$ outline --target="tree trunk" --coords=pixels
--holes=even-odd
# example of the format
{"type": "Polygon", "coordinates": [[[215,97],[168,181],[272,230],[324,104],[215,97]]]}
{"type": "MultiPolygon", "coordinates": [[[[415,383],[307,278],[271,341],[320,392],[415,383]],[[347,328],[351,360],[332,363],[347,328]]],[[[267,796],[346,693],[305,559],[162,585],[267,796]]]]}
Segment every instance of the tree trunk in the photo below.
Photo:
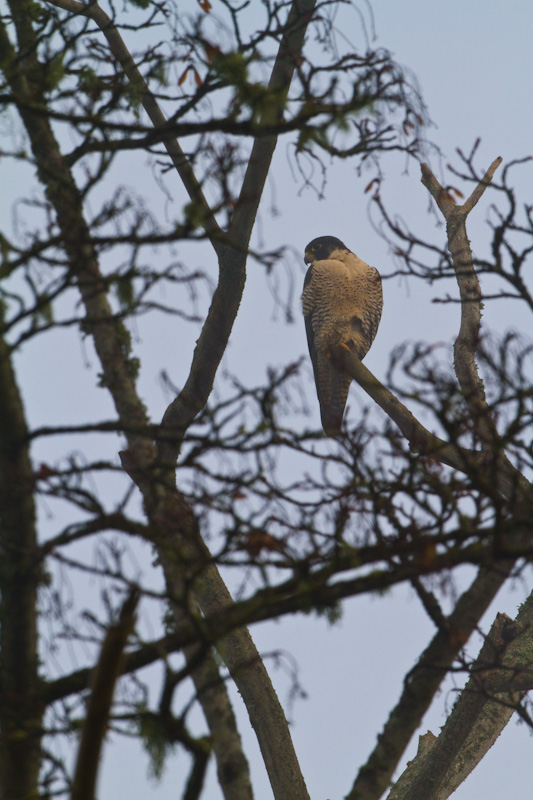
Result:
{"type": "Polygon", "coordinates": [[[42,712],[37,669],[37,593],[39,570],[35,524],[35,510],[32,491],[33,475],[27,445],[27,430],[20,396],[11,364],[9,348],[2,337],[0,343],[0,417],[2,421],[2,432],[0,438],[0,591],[1,595],[0,616],[1,623],[0,642],[1,653],[0,666],[0,797],[4,800],[27,800],[38,796],[41,723],[42,712]]]}

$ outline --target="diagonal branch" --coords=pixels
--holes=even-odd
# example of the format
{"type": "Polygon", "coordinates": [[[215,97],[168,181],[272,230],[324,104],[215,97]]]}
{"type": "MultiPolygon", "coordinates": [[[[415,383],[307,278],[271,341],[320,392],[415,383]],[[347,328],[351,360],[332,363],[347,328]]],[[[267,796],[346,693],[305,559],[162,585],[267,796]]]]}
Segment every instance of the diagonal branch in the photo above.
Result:
{"type": "Polygon", "coordinates": [[[463,448],[456,444],[450,444],[433,434],[420,423],[406,406],[370,372],[353,351],[339,346],[332,348],[332,356],[341,368],[349,374],[386,413],[398,427],[409,443],[412,450],[425,455],[430,455],[443,463],[460,471],[464,471],[466,462],[476,457],[476,453],[463,448]]]}
{"type": "MultiPolygon", "coordinates": [[[[185,431],[197,414],[204,408],[212,388],[216,372],[227,345],[242,297],[246,276],[246,262],[250,237],[277,141],[277,135],[268,135],[255,138],[241,190],[225,241],[219,252],[219,279],[208,314],[196,346],[189,375],[183,389],[166,410],[162,425],[173,433],[174,441],[160,441],[158,448],[160,460],[173,470],[185,431]]],[[[261,123],[270,124],[282,118],[284,105],[316,0],[293,0],[268,85],[272,95],[272,108],[262,116],[261,123]]]]}
{"type": "MultiPolygon", "coordinates": [[[[428,543],[436,541],[434,537],[421,538],[415,547],[410,543],[392,543],[386,546],[376,545],[350,549],[338,556],[336,564],[329,564],[309,574],[304,585],[298,574],[275,586],[260,589],[250,597],[227,605],[221,602],[222,593],[217,586],[202,590],[212,595],[206,604],[211,608],[210,613],[194,624],[183,614],[174,633],[142,645],[127,654],[124,663],[124,673],[134,672],[201,639],[204,646],[218,643],[222,637],[245,625],[303,611],[307,613],[311,607],[331,605],[344,598],[375,591],[406,581],[412,581],[422,574],[432,574],[465,563],[481,564],[492,556],[491,533],[485,546],[448,546],[447,552],[435,555],[431,561],[424,558],[428,543]],[[345,580],[339,576],[367,566],[372,568],[345,580]],[[396,563],[398,555],[404,556],[400,565],[396,563]],[[376,567],[383,562],[390,566],[376,567]]],[[[84,668],[43,685],[42,698],[46,705],[80,691],[88,685],[90,670],[84,668]]],[[[208,564],[206,581],[210,582],[217,573],[215,564],[208,564]]],[[[195,551],[198,564],[207,556],[195,551]]],[[[451,627],[450,618],[446,618],[442,627],[451,627]]],[[[257,651],[250,651],[252,660],[258,658],[257,651]]],[[[225,588],[225,597],[230,599],[229,591],[225,588]]],[[[191,674],[189,667],[184,674],[191,674]]]]}
{"type": "MultiPolygon", "coordinates": [[[[485,457],[483,453],[465,448],[454,442],[449,443],[432,433],[421,424],[407,407],[387,388],[375,377],[353,352],[339,346],[332,350],[332,356],[341,368],[349,374],[386,413],[398,427],[409,443],[413,451],[433,458],[442,463],[467,474],[475,474],[480,481],[485,470],[485,457]]],[[[498,454],[498,458],[494,466],[494,475],[490,477],[504,497],[516,503],[520,496],[525,497],[531,494],[532,487],[525,477],[508,461],[504,454],[498,454]]]]}
{"type": "Polygon", "coordinates": [[[506,615],[498,614],[472,669],[472,676],[461,693],[445,725],[418,773],[402,796],[402,800],[445,800],[465,779],[492,745],[513,714],[514,706],[488,699],[486,691],[480,689],[480,669],[486,670],[498,661],[506,645],[504,636],[506,621],[512,622],[506,615]]]}
{"type": "Polygon", "coordinates": [[[446,627],[437,632],[407,677],[400,700],[391,713],[374,749],[366,763],[360,770],[346,800],[378,800],[389,785],[393,774],[404,751],[430,705],[442,681],[460,651],[478,625],[482,616],[512,571],[514,559],[499,562],[498,569],[481,568],[476,578],[459,599],[453,611],[446,619],[446,627]]]}
{"type": "Polygon", "coordinates": [[[184,651],[197,692],[197,696],[209,728],[210,737],[216,757],[218,782],[226,800],[252,800],[253,797],[248,762],[246,758],[228,692],[220,674],[215,654],[211,648],[194,645],[189,645],[184,651]]]}
{"type": "MultiPolygon", "coordinates": [[[[304,584],[298,575],[275,586],[260,589],[250,597],[240,601],[224,604],[217,586],[205,604],[210,606],[209,614],[192,619],[183,615],[174,635],[145,645],[128,655],[125,662],[125,672],[132,672],[151,663],[170,652],[176,652],[186,646],[201,641],[205,647],[215,643],[221,650],[229,646],[221,640],[247,625],[300,612],[308,613],[311,608],[324,608],[348,597],[379,591],[424,575],[436,574],[461,564],[486,564],[493,554],[490,541],[481,547],[477,543],[463,547],[450,548],[447,552],[439,553],[429,562],[423,553],[427,550],[426,543],[420,543],[414,551],[410,548],[412,557],[398,565],[395,561],[382,568],[375,568],[365,574],[358,572],[345,578],[339,576],[344,572],[350,572],[366,564],[376,564],[377,548],[370,548],[375,556],[370,560],[358,560],[358,554],[365,551],[354,548],[350,555],[343,556],[337,569],[330,564],[310,574],[304,584]]],[[[52,682],[43,688],[43,697],[47,703],[63,698],[86,687],[89,673],[85,668],[52,682]]],[[[455,645],[458,638],[465,643],[462,618],[455,619],[454,613],[445,619],[443,629],[455,645]]],[[[482,567],[481,574],[496,574],[505,580],[512,568],[509,557],[492,568],[482,567]]],[[[381,549],[380,561],[387,562],[395,553],[396,545],[381,549]]],[[[250,650],[249,666],[260,659],[256,650],[250,650]]],[[[475,614],[478,602],[477,593],[467,593],[466,597],[473,597],[472,607],[475,614]]],[[[479,592],[486,592],[486,583],[481,579],[479,592]]],[[[236,639],[236,650],[242,651],[242,645],[236,639]]],[[[191,670],[188,666],[183,676],[188,676],[191,670]]],[[[178,598],[172,593],[172,601],[178,603],[178,598]]],[[[238,668],[240,664],[236,660],[233,665],[238,668]]],[[[205,589],[203,595],[213,590],[205,589]]],[[[226,598],[231,599],[226,588],[226,598]]],[[[210,569],[216,571],[213,564],[210,569]]],[[[211,580],[209,573],[206,580],[211,580]]]]}
{"type": "Polygon", "coordinates": [[[135,621],[135,612],[139,597],[138,591],[133,591],[126,599],[122,607],[119,620],[109,628],[103,643],[98,661],[93,673],[91,691],[86,717],[82,732],[72,786],[72,800],[94,800],[97,776],[103,742],[105,737],[116,683],[121,671],[121,664],[128,637],[132,631],[135,621]]]}
{"type": "Polygon", "coordinates": [[[524,694],[532,686],[533,640],[531,629],[533,618],[533,595],[531,595],[518,612],[515,622],[503,614],[498,614],[475,662],[470,671],[471,677],[458,699],[445,725],[418,773],[414,777],[403,797],[407,800],[446,800],[466,778],[482,759],[510,720],[524,694]]]}
{"type": "MultiPolygon", "coordinates": [[[[304,42],[305,35],[313,13],[317,0],[294,0],[291,6],[278,52],[269,81],[268,89],[272,99],[271,107],[261,115],[259,125],[270,125],[283,121],[283,111],[288,95],[292,79],[304,42]]],[[[239,242],[248,244],[277,141],[277,136],[268,136],[255,139],[237,203],[228,231],[230,238],[239,242]]]]}

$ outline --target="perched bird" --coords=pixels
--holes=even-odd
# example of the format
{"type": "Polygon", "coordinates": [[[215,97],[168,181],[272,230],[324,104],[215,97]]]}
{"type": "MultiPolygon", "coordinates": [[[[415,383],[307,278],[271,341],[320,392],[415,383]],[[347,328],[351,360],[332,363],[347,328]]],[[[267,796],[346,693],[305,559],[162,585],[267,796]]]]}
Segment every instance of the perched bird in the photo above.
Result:
{"type": "Polygon", "coordinates": [[[302,305],[310,354],[312,362],[323,427],[327,436],[335,436],[340,433],[343,415],[352,378],[336,366],[331,357],[331,347],[342,345],[354,351],[361,360],[366,355],[375,337],[381,316],[383,303],[381,279],[378,271],[361,260],[338,239],[331,236],[322,236],[310,241],[305,250],[305,263],[310,265],[305,278],[302,299],[302,305]]]}

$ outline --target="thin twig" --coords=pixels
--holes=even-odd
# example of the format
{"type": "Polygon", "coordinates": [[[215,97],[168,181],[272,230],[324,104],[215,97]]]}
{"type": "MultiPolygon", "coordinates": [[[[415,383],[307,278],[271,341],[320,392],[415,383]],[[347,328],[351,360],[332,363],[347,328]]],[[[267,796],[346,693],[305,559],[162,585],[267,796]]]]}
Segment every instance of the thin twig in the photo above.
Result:
{"type": "MultiPolygon", "coordinates": [[[[144,108],[157,131],[167,127],[167,120],[137,66],[113,21],[95,1],[86,4],[71,0],[48,0],[51,4],[77,15],[86,16],[93,20],[105,36],[112,52],[121,65],[133,88],[137,90],[144,108]]],[[[187,157],[176,138],[164,136],[162,141],[193,203],[198,206],[204,227],[216,252],[219,252],[222,233],[187,157]]]]}

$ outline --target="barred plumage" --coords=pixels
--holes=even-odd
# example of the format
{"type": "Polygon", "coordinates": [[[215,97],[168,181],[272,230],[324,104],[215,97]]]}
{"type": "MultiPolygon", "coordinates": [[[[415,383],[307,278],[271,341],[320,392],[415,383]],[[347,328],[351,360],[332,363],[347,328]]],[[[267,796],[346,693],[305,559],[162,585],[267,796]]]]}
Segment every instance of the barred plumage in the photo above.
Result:
{"type": "Polygon", "coordinates": [[[341,343],[354,349],[360,359],[366,355],[377,332],[383,305],[381,279],[378,271],[361,260],[338,239],[330,236],[315,238],[305,249],[305,260],[310,266],[305,278],[302,305],[310,354],[313,366],[323,428],[328,436],[339,435],[351,380],[350,376],[338,369],[331,360],[330,349],[341,343]]]}

